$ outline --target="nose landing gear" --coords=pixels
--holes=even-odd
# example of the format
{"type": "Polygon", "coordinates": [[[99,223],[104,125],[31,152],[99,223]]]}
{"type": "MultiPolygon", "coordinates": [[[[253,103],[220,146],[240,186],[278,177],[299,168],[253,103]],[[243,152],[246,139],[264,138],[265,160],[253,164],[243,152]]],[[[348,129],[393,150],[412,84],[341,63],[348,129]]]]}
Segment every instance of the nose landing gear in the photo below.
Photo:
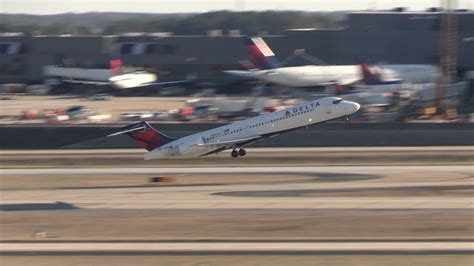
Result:
{"type": "Polygon", "coordinates": [[[345,118],[345,122],[347,125],[351,124],[351,120],[349,116],[346,116],[345,118]]]}
{"type": "Polygon", "coordinates": [[[245,156],[246,154],[246,153],[245,149],[242,148],[237,151],[236,149],[234,149],[232,150],[231,155],[234,159],[235,158],[239,156],[245,156]]]}

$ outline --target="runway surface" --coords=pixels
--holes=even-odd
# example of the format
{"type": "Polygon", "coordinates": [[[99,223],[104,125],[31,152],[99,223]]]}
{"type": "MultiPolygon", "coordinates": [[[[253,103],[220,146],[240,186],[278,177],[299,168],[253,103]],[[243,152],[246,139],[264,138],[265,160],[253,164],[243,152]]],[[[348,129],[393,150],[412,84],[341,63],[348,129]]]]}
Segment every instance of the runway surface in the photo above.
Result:
{"type": "MultiPolygon", "coordinates": [[[[72,262],[79,264],[127,265],[142,262],[147,265],[155,265],[157,261],[168,263],[219,265],[225,264],[234,265],[287,265],[299,261],[309,264],[340,265],[357,263],[364,265],[396,264],[402,261],[416,265],[427,263],[431,265],[470,265],[473,259],[474,247],[474,182],[474,168],[471,164],[438,162],[408,164],[396,163],[358,166],[352,165],[330,165],[326,166],[281,164],[285,150],[276,151],[278,159],[272,159],[275,149],[255,149],[253,157],[267,156],[271,165],[262,166],[249,164],[244,160],[236,160],[234,167],[211,163],[205,166],[194,163],[169,167],[158,162],[142,167],[123,164],[130,156],[140,160],[142,152],[138,150],[110,151],[8,151],[2,154],[9,158],[19,158],[30,163],[21,168],[13,165],[0,170],[0,254],[5,265],[62,265],[72,262]],[[70,161],[61,161],[65,165],[52,167],[42,165],[50,156],[84,160],[78,166],[70,161]],[[111,162],[104,165],[93,161],[100,156],[112,156],[111,162]],[[115,160],[113,156],[123,156],[116,166],[110,164],[115,160]]],[[[305,155],[309,164],[313,159],[312,154],[327,152],[343,161],[346,154],[369,154],[384,156],[392,152],[414,156],[419,153],[464,153],[470,156],[471,147],[406,147],[389,148],[313,149],[292,149],[288,151],[297,163],[305,155]]]]}
{"type": "Polygon", "coordinates": [[[247,242],[232,242],[210,243],[185,242],[175,243],[171,242],[163,243],[131,243],[0,243],[0,254],[7,255],[16,255],[32,253],[47,254],[66,254],[70,255],[79,254],[143,254],[178,254],[176,253],[217,254],[221,253],[228,254],[327,254],[333,253],[342,254],[366,253],[369,252],[372,254],[404,254],[409,253],[438,254],[442,253],[471,254],[474,250],[474,242],[420,242],[416,243],[412,242],[368,242],[364,243],[358,242],[332,243],[307,243],[275,242],[269,243],[247,242]]]}
{"type": "Polygon", "coordinates": [[[1,205],[26,204],[53,204],[57,202],[66,203],[80,209],[226,209],[239,208],[262,209],[283,209],[287,208],[308,209],[421,209],[429,208],[442,209],[470,209],[474,207],[474,199],[468,194],[463,194],[452,197],[440,197],[435,194],[422,197],[416,196],[391,196],[383,193],[376,195],[360,197],[351,197],[350,192],[346,195],[312,196],[295,197],[282,196],[278,192],[318,191],[331,189],[335,192],[344,192],[344,189],[383,189],[392,188],[396,190],[413,187],[424,188],[430,190],[438,188],[464,190],[471,190],[473,167],[468,165],[452,166],[437,166],[358,166],[316,167],[263,167],[165,168],[93,168],[71,169],[64,168],[46,169],[3,169],[0,174],[0,178],[17,176],[34,178],[55,177],[63,179],[74,178],[78,184],[85,176],[95,176],[106,179],[126,175],[147,175],[151,177],[162,176],[200,175],[196,180],[211,173],[214,183],[172,185],[168,186],[127,185],[89,187],[85,186],[57,189],[9,189],[2,192],[1,205]],[[260,185],[252,183],[238,182],[227,184],[219,183],[227,179],[218,175],[242,176],[243,181],[254,175],[296,175],[300,177],[286,180],[264,182],[260,185]],[[454,173],[456,178],[440,180],[434,184],[429,180],[405,178],[375,182],[385,176],[422,175],[445,172],[448,177],[454,173]],[[274,196],[260,195],[256,192],[274,192],[274,196]],[[238,197],[231,195],[238,193],[238,197]]]}
{"type": "Polygon", "coordinates": [[[268,167],[214,167],[210,168],[198,167],[184,167],[162,168],[142,167],[138,168],[130,167],[123,168],[119,167],[113,168],[68,168],[26,169],[0,169],[0,175],[44,175],[42,174],[52,175],[87,174],[87,175],[102,174],[212,174],[245,174],[264,173],[268,174],[289,173],[303,173],[326,172],[339,173],[349,175],[355,173],[379,173],[377,172],[387,173],[426,172],[431,171],[474,171],[474,166],[470,165],[401,165],[395,166],[391,165],[387,166],[334,166],[302,167],[280,167],[276,166],[268,167]]]}

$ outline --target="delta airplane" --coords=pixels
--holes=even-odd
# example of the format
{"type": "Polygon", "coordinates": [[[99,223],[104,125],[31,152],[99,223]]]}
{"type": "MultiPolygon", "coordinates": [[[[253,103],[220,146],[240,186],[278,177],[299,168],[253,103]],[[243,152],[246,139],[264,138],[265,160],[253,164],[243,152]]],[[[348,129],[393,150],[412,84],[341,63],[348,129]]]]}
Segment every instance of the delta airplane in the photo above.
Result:
{"type": "Polygon", "coordinates": [[[65,83],[82,84],[87,84],[101,86],[111,86],[117,89],[126,89],[149,86],[152,85],[173,85],[186,83],[189,81],[180,81],[158,82],[157,76],[155,74],[141,70],[136,70],[132,68],[123,68],[122,63],[120,59],[113,59],[109,61],[110,69],[96,69],[78,68],[55,66],[45,66],[43,70],[44,77],[45,76],[58,79],[65,83]]]}
{"type": "MultiPolygon", "coordinates": [[[[249,62],[244,65],[249,70],[234,70],[224,71],[224,73],[235,76],[254,79],[287,87],[305,87],[331,85],[335,84],[343,86],[352,85],[362,80],[363,76],[359,65],[338,65],[324,66],[312,65],[285,67],[277,60],[274,53],[261,37],[252,38],[246,39],[246,44],[251,57],[249,62]]],[[[381,83],[386,84],[405,82],[418,83],[433,82],[439,73],[436,67],[429,65],[410,65],[385,65],[371,66],[370,71],[377,72],[381,83]]]]}
{"type": "Polygon", "coordinates": [[[241,121],[177,139],[168,136],[151,127],[151,125],[144,121],[126,126],[119,131],[107,136],[113,136],[121,134],[126,134],[149,152],[144,155],[145,160],[160,158],[181,157],[199,157],[221,152],[228,149],[232,149],[231,157],[245,156],[246,154],[244,147],[254,142],[307,126],[332,120],[343,117],[347,117],[359,110],[360,106],[357,102],[346,101],[340,98],[334,97],[327,97],[302,103],[276,112],[268,113],[241,121]]]}

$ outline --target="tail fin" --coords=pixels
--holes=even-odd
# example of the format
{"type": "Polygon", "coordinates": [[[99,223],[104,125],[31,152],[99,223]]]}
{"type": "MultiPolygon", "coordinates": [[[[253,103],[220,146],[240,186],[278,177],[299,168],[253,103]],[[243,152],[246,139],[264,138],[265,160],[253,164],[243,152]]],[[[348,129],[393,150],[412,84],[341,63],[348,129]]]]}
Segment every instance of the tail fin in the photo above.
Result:
{"type": "Polygon", "coordinates": [[[262,69],[270,69],[278,67],[281,65],[273,52],[266,43],[261,37],[256,37],[252,38],[245,38],[245,44],[246,44],[251,57],[250,60],[255,67],[262,69]]]}
{"type": "Polygon", "coordinates": [[[367,64],[360,64],[362,74],[365,85],[384,85],[395,84],[399,84],[403,81],[402,80],[398,78],[394,78],[387,80],[387,75],[388,73],[383,68],[377,67],[376,69],[377,73],[374,73],[374,69],[369,69],[369,68],[367,64]]]}
{"type": "Polygon", "coordinates": [[[126,134],[142,147],[149,151],[153,150],[172,141],[177,139],[169,137],[155,129],[146,121],[141,122],[135,123],[124,127],[118,132],[108,135],[108,137],[122,134],[126,134]]]}
{"type": "Polygon", "coordinates": [[[122,60],[121,62],[120,58],[112,58],[109,60],[109,64],[111,76],[116,76],[121,74],[122,70],[122,60]]]}
{"type": "Polygon", "coordinates": [[[363,78],[363,80],[366,85],[377,85],[381,84],[379,77],[378,77],[372,73],[367,64],[360,64],[361,71],[363,78]]]}

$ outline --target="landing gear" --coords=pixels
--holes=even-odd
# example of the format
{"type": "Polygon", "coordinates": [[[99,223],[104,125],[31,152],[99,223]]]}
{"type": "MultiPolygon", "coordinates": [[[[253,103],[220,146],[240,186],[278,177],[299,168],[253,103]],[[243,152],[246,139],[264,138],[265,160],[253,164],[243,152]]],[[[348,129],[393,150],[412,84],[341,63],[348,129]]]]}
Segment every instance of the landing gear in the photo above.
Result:
{"type": "Polygon", "coordinates": [[[235,149],[232,150],[231,155],[234,159],[235,158],[239,156],[245,156],[246,154],[246,153],[245,149],[241,149],[243,148],[239,149],[238,151],[235,149]]]}
{"type": "Polygon", "coordinates": [[[351,124],[351,121],[349,116],[346,116],[345,118],[345,122],[347,125],[351,124]]]}
{"type": "Polygon", "coordinates": [[[231,156],[234,158],[238,157],[239,155],[239,154],[235,149],[231,152],[231,156]]]}

